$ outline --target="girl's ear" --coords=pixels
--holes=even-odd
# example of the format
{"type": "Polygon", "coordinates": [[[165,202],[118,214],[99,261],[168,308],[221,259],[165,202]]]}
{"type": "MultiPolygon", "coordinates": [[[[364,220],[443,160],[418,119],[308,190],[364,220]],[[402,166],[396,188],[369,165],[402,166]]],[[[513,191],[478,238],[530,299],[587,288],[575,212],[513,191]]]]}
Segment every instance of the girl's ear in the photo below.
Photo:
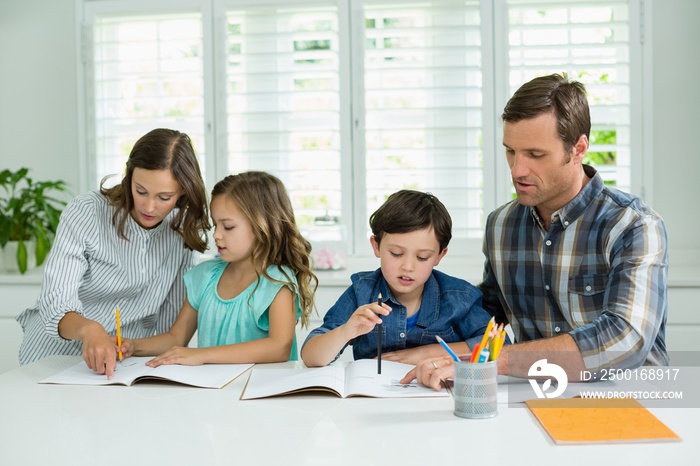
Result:
{"type": "Polygon", "coordinates": [[[378,259],[380,257],[379,244],[376,239],[374,235],[373,234],[370,238],[370,242],[372,246],[375,255],[378,259]]]}

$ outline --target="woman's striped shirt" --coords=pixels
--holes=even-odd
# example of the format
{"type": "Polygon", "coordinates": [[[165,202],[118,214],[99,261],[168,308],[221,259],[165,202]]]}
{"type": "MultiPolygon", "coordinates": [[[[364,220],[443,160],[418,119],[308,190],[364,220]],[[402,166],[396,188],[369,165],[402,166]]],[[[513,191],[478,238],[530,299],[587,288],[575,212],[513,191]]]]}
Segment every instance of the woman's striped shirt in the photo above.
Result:
{"type": "Polygon", "coordinates": [[[88,192],[77,197],[68,204],[61,216],[55,240],[46,263],[41,291],[37,303],[16,317],[25,331],[19,354],[20,364],[26,364],[49,355],[81,355],[82,342],[63,339],[58,333],[58,323],[67,312],[75,312],[102,325],[108,333],[115,334],[115,309],[120,308],[122,335],[127,338],[141,338],[168,331],[175,319],[185,298],[184,273],[194,265],[194,253],[185,247],[183,238],[170,227],[175,211],[171,212],[161,224],[150,230],[143,229],[129,215],[124,230],[127,240],[119,237],[111,219],[115,209],[104,196],[96,192],[88,192]]]}

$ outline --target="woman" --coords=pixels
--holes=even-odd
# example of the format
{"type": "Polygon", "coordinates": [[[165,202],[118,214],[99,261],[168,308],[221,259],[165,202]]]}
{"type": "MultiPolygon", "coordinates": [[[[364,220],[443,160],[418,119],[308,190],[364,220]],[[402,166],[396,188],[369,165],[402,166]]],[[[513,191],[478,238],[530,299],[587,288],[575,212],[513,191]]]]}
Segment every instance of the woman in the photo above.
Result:
{"type": "Polygon", "coordinates": [[[104,188],[106,178],[102,180],[99,192],[88,192],[73,199],[62,213],[54,244],[47,260],[41,292],[37,304],[16,317],[25,332],[19,355],[20,364],[26,364],[49,355],[82,355],[88,366],[97,373],[112,376],[116,363],[117,352],[113,337],[116,328],[115,309],[120,308],[122,336],[132,338],[141,338],[168,331],[175,319],[186,295],[182,275],[194,265],[194,251],[203,252],[207,247],[205,233],[210,227],[205,187],[191,141],[186,134],[167,129],[155,129],[139,139],[133,148],[126,163],[126,173],[120,184],[110,188],[104,188]]]}

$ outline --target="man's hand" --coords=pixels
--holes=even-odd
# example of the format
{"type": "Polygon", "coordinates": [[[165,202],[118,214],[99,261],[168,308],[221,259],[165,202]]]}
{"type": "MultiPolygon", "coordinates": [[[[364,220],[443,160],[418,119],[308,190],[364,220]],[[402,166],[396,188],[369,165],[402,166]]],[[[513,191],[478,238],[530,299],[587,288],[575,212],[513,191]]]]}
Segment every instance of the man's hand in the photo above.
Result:
{"type": "Polygon", "coordinates": [[[454,377],[454,361],[450,355],[441,357],[424,360],[418,363],[415,368],[406,374],[400,383],[405,384],[409,383],[415,379],[420,383],[439,391],[443,388],[442,381],[454,377]]]}

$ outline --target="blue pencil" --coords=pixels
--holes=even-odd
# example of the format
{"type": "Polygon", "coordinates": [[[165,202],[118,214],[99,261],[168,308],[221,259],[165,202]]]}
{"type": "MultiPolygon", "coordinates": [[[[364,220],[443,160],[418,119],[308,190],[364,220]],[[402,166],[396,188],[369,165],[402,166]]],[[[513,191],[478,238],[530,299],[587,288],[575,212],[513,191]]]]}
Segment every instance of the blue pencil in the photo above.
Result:
{"type": "Polygon", "coordinates": [[[459,358],[454,352],[440,336],[436,336],[436,338],[438,342],[449,354],[455,361],[459,362],[460,360],[459,358]]]}

